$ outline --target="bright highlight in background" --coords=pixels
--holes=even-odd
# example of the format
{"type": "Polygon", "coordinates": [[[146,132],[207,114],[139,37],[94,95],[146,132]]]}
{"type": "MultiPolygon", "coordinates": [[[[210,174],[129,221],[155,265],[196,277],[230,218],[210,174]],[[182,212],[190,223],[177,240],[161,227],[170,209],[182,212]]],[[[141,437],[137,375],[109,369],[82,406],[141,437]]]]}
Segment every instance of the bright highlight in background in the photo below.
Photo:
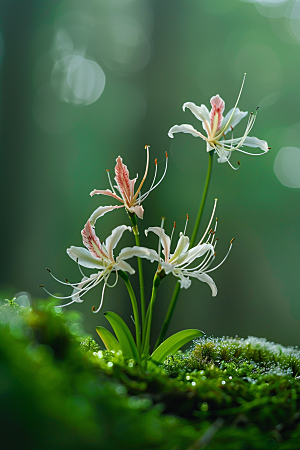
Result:
{"type": "Polygon", "coordinates": [[[283,147],[278,153],[275,160],[274,165],[274,171],[279,181],[285,186],[292,188],[300,188],[300,149],[295,147],[283,147]]]}

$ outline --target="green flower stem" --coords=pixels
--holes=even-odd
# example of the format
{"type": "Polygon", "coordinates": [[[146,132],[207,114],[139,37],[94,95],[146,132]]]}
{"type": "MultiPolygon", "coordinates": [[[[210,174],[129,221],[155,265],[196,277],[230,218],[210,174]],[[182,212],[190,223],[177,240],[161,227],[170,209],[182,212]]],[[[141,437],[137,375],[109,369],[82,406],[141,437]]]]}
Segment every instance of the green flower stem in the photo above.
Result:
{"type": "MultiPolygon", "coordinates": [[[[145,299],[144,284],[144,280],[142,262],[141,258],[137,258],[138,262],[138,269],[139,277],[140,289],[141,309],[142,329],[144,329],[145,323],[145,299]]],[[[135,214],[129,213],[128,213],[132,225],[132,229],[135,237],[136,246],[140,247],[140,241],[138,228],[137,223],[137,218],[135,214]]]]}
{"type": "MultiPolygon", "coordinates": [[[[213,156],[211,150],[208,154],[209,159],[207,173],[203,192],[198,212],[197,216],[190,241],[190,248],[193,247],[194,243],[196,239],[206,199],[211,176],[212,166],[212,160],[213,156]]],[[[159,336],[155,346],[155,349],[163,342],[171,320],[177,301],[180,288],[180,284],[181,283],[177,282],[175,287],[173,293],[166,316],[159,336]]]]}
{"type": "Polygon", "coordinates": [[[143,334],[143,342],[142,353],[144,356],[145,361],[147,361],[149,354],[150,342],[151,326],[152,320],[153,308],[157,293],[157,289],[165,273],[161,273],[161,276],[157,271],[156,273],[153,280],[152,294],[147,311],[147,313],[145,323],[145,331],[143,334]]]}
{"type": "Polygon", "coordinates": [[[139,317],[139,312],[136,297],[131,284],[129,278],[127,274],[121,270],[119,272],[120,277],[123,279],[125,283],[131,300],[133,311],[135,327],[136,337],[136,343],[139,355],[140,357],[141,355],[141,333],[139,317]]]}

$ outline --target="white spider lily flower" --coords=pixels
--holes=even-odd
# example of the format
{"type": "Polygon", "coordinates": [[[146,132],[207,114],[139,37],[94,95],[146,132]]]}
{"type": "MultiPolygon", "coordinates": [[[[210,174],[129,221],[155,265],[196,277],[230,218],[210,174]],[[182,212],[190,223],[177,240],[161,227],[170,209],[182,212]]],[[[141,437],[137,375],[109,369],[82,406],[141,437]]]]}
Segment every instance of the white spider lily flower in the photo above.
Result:
{"type": "Polygon", "coordinates": [[[212,108],[210,112],[205,105],[198,106],[191,102],[184,103],[183,108],[183,112],[188,107],[196,118],[202,122],[202,126],[207,136],[204,135],[188,124],[176,125],[171,128],[168,133],[169,137],[173,138],[174,133],[182,132],[191,134],[195,137],[199,137],[206,141],[207,145],[207,152],[214,150],[219,155],[218,162],[221,163],[228,162],[232,168],[234,168],[229,161],[232,151],[236,150],[251,155],[260,155],[268,152],[269,148],[267,142],[254,137],[247,137],[253,127],[257,114],[257,108],[255,112],[250,114],[244,135],[239,138],[226,139],[226,133],[234,128],[248,113],[242,111],[237,107],[244,84],[245,76],[235,105],[223,118],[223,114],[225,107],[225,101],[218,95],[213,96],[210,100],[212,108]],[[257,147],[261,149],[263,153],[250,153],[242,150],[242,146],[257,147]]]}
{"type": "Polygon", "coordinates": [[[115,174],[115,178],[116,186],[113,186],[110,179],[108,170],[107,172],[111,189],[101,190],[94,189],[90,194],[92,196],[96,194],[100,194],[109,196],[121,202],[122,206],[101,206],[94,211],[90,218],[91,225],[94,226],[96,220],[107,212],[111,211],[118,208],[125,207],[129,212],[134,213],[141,219],[143,218],[144,209],[141,204],[148,196],[152,190],[153,190],[160,184],[164,177],[167,170],[168,156],[166,151],[166,163],[164,172],[160,180],[155,183],[157,174],[157,158],[155,161],[155,172],[153,181],[148,191],[141,195],[141,189],[147,176],[149,165],[149,145],[146,146],[147,154],[147,159],[145,172],[142,180],[136,192],[134,192],[134,187],[137,177],[131,180],[130,181],[129,172],[126,165],[123,162],[120,156],[116,159],[115,174]],[[119,194],[116,193],[115,189],[117,189],[119,194]]]}
{"type": "Polygon", "coordinates": [[[101,243],[89,221],[88,221],[81,233],[82,234],[83,242],[86,248],[72,246],[67,249],[67,253],[72,259],[78,263],[78,266],[83,277],[79,283],[72,284],[66,280],[66,282],[58,280],[48,269],[53,278],[63,284],[73,287],[73,291],[71,295],[64,297],[57,297],[52,295],[42,286],[46,292],[54,297],[61,299],[71,299],[68,303],[59,306],[67,306],[75,302],[82,302],[82,296],[101,282],[104,281],[100,304],[96,311],[93,306],[93,312],[97,313],[101,309],[103,302],[105,286],[114,287],[118,280],[118,269],[134,275],[135,270],[124,260],[136,255],[134,248],[123,248],[124,253],[123,256],[119,255],[115,260],[113,251],[120,240],[123,234],[126,230],[131,231],[131,227],[123,225],[116,227],[112,232],[110,236],[106,239],[105,243],[101,243]],[[80,266],[92,269],[97,269],[98,273],[94,273],[87,277],[81,271],[80,266]],[[108,285],[108,280],[112,272],[116,272],[116,280],[113,286],[108,285]]]}
{"type": "MultiPolygon", "coordinates": [[[[189,249],[190,243],[189,238],[184,233],[180,233],[179,239],[173,254],[171,252],[171,245],[173,233],[170,238],[162,227],[151,227],[144,231],[147,236],[149,231],[154,233],[159,237],[162,248],[163,257],[161,257],[159,244],[159,252],[138,246],[139,252],[136,256],[158,262],[158,271],[163,270],[167,276],[170,272],[179,279],[180,287],[186,289],[190,287],[191,283],[190,276],[208,284],[212,292],[212,296],[217,296],[217,287],[214,280],[207,274],[221,266],[228,256],[232,246],[233,239],[231,240],[229,249],[225,257],[218,265],[211,269],[209,268],[216,255],[215,251],[217,243],[217,239],[215,239],[215,234],[217,226],[217,219],[214,230],[210,229],[211,224],[213,219],[216,207],[216,199],[211,218],[204,234],[199,243],[194,247],[189,249]],[[194,262],[199,258],[203,258],[199,263],[194,262]],[[206,242],[203,241],[208,234],[206,242]]],[[[126,258],[126,248],[120,252],[120,258],[123,254],[126,258]]]]}

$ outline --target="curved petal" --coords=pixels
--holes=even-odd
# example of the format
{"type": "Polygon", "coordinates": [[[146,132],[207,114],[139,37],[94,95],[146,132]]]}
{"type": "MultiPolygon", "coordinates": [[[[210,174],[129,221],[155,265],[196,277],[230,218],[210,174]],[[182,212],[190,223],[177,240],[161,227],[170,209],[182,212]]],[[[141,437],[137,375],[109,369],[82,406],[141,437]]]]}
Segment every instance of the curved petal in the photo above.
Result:
{"type": "Polygon", "coordinates": [[[113,250],[116,246],[121,238],[123,234],[126,230],[131,231],[131,227],[123,225],[116,227],[112,232],[110,236],[106,238],[105,247],[106,249],[111,260],[112,258],[113,260],[113,250]]]}
{"type": "Polygon", "coordinates": [[[119,155],[116,160],[115,173],[115,180],[118,186],[118,188],[125,202],[129,205],[130,205],[132,199],[134,195],[134,185],[136,181],[136,178],[132,180],[130,180],[129,176],[129,172],[127,166],[123,163],[122,159],[119,155]]]}
{"type": "Polygon", "coordinates": [[[203,104],[202,103],[200,107],[196,105],[192,102],[187,102],[182,106],[184,112],[186,107],[187,108],[191,109],[190,110],[194,115],[197,119],[202,121],[203,129],[208,133],[210,133],[211,129],[210,128],[210,117],[208,108],[203,104]]]}
{"type": "Polygon", "coordinates": [[[116,270],[122,270],[129,273],[131,275],[135,273],[135,271],[127,262],[123,261],[119,261],[115,267],[113,268],[116,270]]]}
{"type": "Polygon", "coordinates": [[[102,246],[98,237],[96,236],[94,228],[91,225],[89,219],[84,228],[81,232],[83,240],[83,242],[85,246],[93,256],[106,259],[107,257],[106,253],[103,250],[102,246]]]}
{"type": "Polygon", "coordinates": [[[132,206],[129,208],[129,212],[130,211],[136,214],[138,218],[143,219],[143,215],[144,211],[143,207],[140,205],[136,205],[138,206],[132,206]]]}
{"type": "Polygon", "coordinates": [[[157,261],[159,262],[161,258],[159,256],[155,250],[150,249],[143,247],[133,246],[135,247],[127,247],[122,249],[119,255],[116,259],[117,264],[122,260],[128,259],[134,256],[147,259],[151,261],[157,261]]]}
{"type": "Polygon", "coordinates": [[[207,283],[210,287],[212,291],[212,296],[214,297],[216,296],[218,291],[217,288],[217,287],[214,281],[210,276],[205,273],[201,273],[194,272],[190,273],[189,272],[189,276],[194,277],[203,282],[207,283]]]}
{"type": "Polygon", "coordinates": [[[151,231],[157,235],[158,235],[161,241],[163,248],[163,253],[165,256],[166,263],[168,261],[170,253],[170,248],[171,242],[170,238],[161,227],[149,227],[149,228],[145,230],[145,235],[147,236],[149,231],[151,231]]]}
{"type": "Polygon", "coordinates": [[[191,285],[191,279],[190,281],[189,277],[185,276],[180,272],[174,274],[180,278],[180,288],[183,288],[188,289],[191,285]]]}
{"type": "Polygon", "coordinates": [[[169,262],[175,262],[177,265],[178,261],[177,258],[179,258],[181,254],[186,252],[188,250],[190,241],[188,237],[184,235],[181,235],[179,239],[174,253],[170,258],[169,262]]]}
{"type": "Polygon", "coordinates": [[[187,252],[181,255],[177,260],[177,261],[176,265],[189,264],[193,262],[196,259],[203,256],[206,252],[211,251],[213,255],[214,251],[214,247],[210,244],[200,244],[187,251],[187,252]]]}
{"type": "Polygon", "coordinates": [[[116,206],[109,205],[111,206],[101,206],[96,209],[92,214],[89,219],[92,226],[94,226],[98,218],[101,217],[108,212],[112,211],[112,210],[124,207],[124,205],[118,206],[120,205],[114,205],[116,206]]]}
{"type": "Polygon", "coordinates": [[[109,196],[114,198],[118,200],[119,201],[123,202],[123,200],[109,189],[103,190],[98,190],[94,189],[94,190],[90,192],[90,196],[92,196],[96,194],[100,194],[109,196]]]}
{"type": "MultiPolygon", "coordinates": [[[[223,130],[223,134],[224,132],[226,134],[230,129],[230,127],[234,128],[248,113],[247,111],[245,112],[239,110],[241,109],[237,108],[236,108],[228,125],[227,124],[227,128],[223,130]]],[[[223,119],[222,125],[221,128],[225,128],[225,126],[227,123],[233,111],[233,107],[226,115],[223,119]]]]}
{"type": "Polygon", "coordinates": [[[171,138],[175,137],[172,135],[175,133],[176,133],[180,132],[192,134],[195,137],[200,137],[205,140],[207,139],[199,132],[190,125],[186,124],[181,124],[183,125],[176,125],[171,128],[168,133],[168,136],[171,138]]]}
{"type": "Polygon", "coordinates": [[[162,268],[162,270],[163,268],[167,276],[170,273],[176,274],[174,272],[176,268],[175,264],[172,264],[167,262],[161,261],[160,264],[162,268]]]}
{"type": "Polygon", "coordinates": [[[257,147],[261,148],[264,152],[268,152],[269,150],[267,142],[265,140],[261,140],[255,137],[253,137],[247,136],[242,144],[249,147],[257,147]]]}
{"type": "Polygon", "coordinates": [[[71,247],[67,249],[67,253],[74,261],[78,262],[79,265],[89,268],[104,269],[105,267],[102,260],[93,256],[87,249],[81,247],[77,247],[71,246],[71,247]]]}

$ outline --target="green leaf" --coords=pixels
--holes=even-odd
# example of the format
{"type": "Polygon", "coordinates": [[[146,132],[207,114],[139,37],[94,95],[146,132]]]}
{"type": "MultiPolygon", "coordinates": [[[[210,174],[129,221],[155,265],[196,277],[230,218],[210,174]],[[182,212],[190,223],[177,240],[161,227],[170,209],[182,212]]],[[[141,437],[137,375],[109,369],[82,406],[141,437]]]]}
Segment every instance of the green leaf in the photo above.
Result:
{"type": "Polygon", "coordinates": [[[178,332],[167,339],[152,353],[148,362],[147,366],[147,370],[152,370],[156,368],[159,364],[163,363],[167,356],[174,353],[178,350],[184,345],[196,337],[202,336],[205,334],[201,331],[196,329],[189,329],[178,332]]]}
{"type": "Polygon", "coordinates": [[[121,347],[119,343],[115,337],[105,328],[101,326],[99,326],[95,328],[97,332],[103,342],[105,346],[108,351],[114,350],[116,351],[121,350],[121,347]]]}
{"type": "Polygon", "coordinates": [[[115,333],[121,347],[121,349],[125,358],[134,359],[135,361],[139,361],[138,351],[131,333],[127,325],[120,316],[113,312],[107,312],[103,313],[111,325],[115,333]]]}

